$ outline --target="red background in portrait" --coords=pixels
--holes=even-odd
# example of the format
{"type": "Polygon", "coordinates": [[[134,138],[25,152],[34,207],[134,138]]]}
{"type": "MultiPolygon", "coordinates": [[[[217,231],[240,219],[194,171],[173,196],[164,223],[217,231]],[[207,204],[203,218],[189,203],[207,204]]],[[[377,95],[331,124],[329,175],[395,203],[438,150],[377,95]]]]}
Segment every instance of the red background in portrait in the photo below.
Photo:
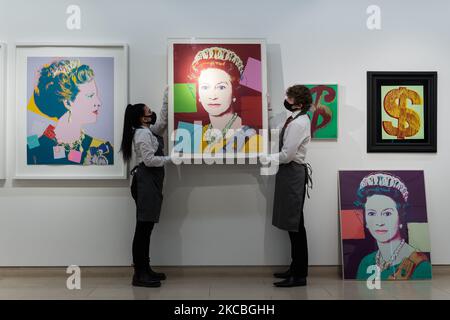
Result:
{"type": "MultiPolygon", "coordinates": [[[[174,83],[194,83],[188,77],[191,71],[191,65],[196,54],[203,49],[214,46],[221,47],[234,51],[240,57],[244,64],[244,70],[249,57],[261,61],[261,44],[229,44],[214,43],[210,44],[173,44],[173,59],[174,83]]],[[[235,111],[241,116],[243,125],[247,125],[257,130],[262,129],[262,93],[247,87],[241,85],[235,96],[241,100],[240,108],[235,111]]],[[[209,120],[208,114],[203,108],[198,99],[197,94],[197,112],[191,113],[174,113],[174,128],[178,128],[178,122],[181,121],[192,123],[195,121],[201,121],[203,125],[208,124],[209,120]]]]}

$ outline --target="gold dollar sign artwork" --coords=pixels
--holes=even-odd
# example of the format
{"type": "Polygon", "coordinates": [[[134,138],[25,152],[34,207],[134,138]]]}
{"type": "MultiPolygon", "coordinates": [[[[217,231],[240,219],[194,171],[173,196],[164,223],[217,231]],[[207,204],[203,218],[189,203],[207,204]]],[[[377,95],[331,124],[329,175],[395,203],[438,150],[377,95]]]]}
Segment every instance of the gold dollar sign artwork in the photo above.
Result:
{"type": "Polygon", "coordinates": [[[386,95],[384,99],[384,109],[389,116],[398,119],[398,123],[397,127],[390,121],[382,121],[383,128],[387,134],[398,137],[396,139],[404,139],[407,137],[411,137],[417,134],[421,126],[419,114],[413,110],[408,108],[407,101],[410,100],[414,106],[422,104],[421,96],[415,91],[404,87],[400,87],[397,89],[390,90],[386,95]]]}

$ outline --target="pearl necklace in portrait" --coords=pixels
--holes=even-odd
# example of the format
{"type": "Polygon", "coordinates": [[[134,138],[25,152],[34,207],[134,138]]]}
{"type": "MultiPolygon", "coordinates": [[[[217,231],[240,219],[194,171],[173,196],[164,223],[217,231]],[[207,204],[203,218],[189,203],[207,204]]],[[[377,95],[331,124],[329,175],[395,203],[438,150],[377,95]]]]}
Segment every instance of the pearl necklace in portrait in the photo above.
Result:
{"type": "Polygon", "coordinates": [[[405,241],[403,238],[398,246],[394,251],[391,257],[386,261],[382,256],[380,251],[379,249],[376,255],[376,263],[378,267],[379,267],[381,271],[385,270],[391,266],[393,262],[397,259],[399,253],[405,243],[405,241]]]}
{"type": "Polygon", "coordinates": [[[218,141],[225,136],[227,132],[231,127],[237,118],[238,117],[237,113],[234,113],[232,117],[228,122],[224,128],[222,129],[221,134],[218,134],[216,130],[212,130],[212,126],[210,122],[205,133],[205,140],[209,146],[210,145],[213,144],[218,141]]]}

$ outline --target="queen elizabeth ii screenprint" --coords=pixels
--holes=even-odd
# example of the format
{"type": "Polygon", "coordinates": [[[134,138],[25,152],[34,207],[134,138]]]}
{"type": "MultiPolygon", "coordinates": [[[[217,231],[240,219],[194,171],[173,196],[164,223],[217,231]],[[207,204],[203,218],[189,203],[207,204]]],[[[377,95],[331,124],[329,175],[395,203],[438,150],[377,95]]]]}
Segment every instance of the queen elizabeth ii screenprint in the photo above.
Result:
{"type": "Polygon", "coordinates": [[[169,100],[170,123],[169,130],[173,130],[173,146],[175,150],[186,155],[202,156],[214,154],[239,155],[254,155],[263,152],[265,148],[265,136],[263,132],[267,127],[265,48],[263,41],[238,41],[230,40],[180,41],[170,41],[169,48],[169,85],[170,89],[169,100]]]}
{"type": "Polygon", "coordinates": [[[343,259],[343,273],[345,279],[365,280],[376,277],[382,280],[409,280],[430,279],[432,275],[431,268],[430,245],[426,201],[424,178],[424,171],[377,171],[339,171],[339,180],[340,210],[339,208],[341,244],[343,259]]]}

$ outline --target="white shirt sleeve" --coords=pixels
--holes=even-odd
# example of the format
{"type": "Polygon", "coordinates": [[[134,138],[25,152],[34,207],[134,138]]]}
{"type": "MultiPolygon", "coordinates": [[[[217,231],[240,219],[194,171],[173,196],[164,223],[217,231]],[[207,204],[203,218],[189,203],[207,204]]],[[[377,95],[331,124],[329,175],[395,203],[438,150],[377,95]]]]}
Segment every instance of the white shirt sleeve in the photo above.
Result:
{"type": "Polygon", "coordinates": [[[280,163],[289,163],[294,159],[299,148],[304,139],[308,137],[309,129],[307,125],[302,121],[297,121],[293,120],[287,127],[284,133],[283,142],[284,140],[283,146],[280,153],[276,153],[271,155],[271,160],[277,161],[280,163]]]}
{"type": "Polygon", "coordinates": [[[158,135],[163,135],[164,132],[167,127],[168,121],[168,89],[166,88],[164,95],[163,102],[159,117],[157,117],[157,120],[155,124],[150,126],[150,130],[154,133],[158,135]]]}
{"type": "Polygon", "coordinates": [[[141,129],[140,130],[136,130],[134,140],[135,138],[135,148],[137,148],[142,158],[142,162],[148,167],[161,167],[169,161],[171,157],[165,156],[157,156],[155,155],[158,146],[153,144],[152,134],[149,130],[141,129]]]}

